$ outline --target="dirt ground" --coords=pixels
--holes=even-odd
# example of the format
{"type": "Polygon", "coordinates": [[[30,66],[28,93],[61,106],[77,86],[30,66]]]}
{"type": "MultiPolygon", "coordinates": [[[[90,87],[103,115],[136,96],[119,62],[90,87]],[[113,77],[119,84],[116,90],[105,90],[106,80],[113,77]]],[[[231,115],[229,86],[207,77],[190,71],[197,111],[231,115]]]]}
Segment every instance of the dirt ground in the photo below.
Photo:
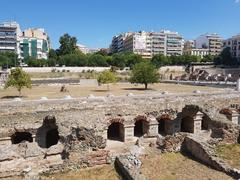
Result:
{"type": "MultiPolygon", "coordinates": [[[[185,85],[173,84],[160,83],[151,85],[149,85],[149,90],[144,90],[144,85],[136,85],[128,83],[118,83],[109,85],[110,89],[108,92],[107,85],[97,86],[92,86],[90,87],[78,85],[66,85],[68,92],[60,92],[61,85],[47,85],[33,86],[32,89],[23,89],[22,92],[23,99],[39,99],[42,97],[46,97],[50,99],[58,98],[62,98],[66,95],[70,95],[73,97],[83,97],[92,94],[96,96],[105,96],[110,93],[117,96],[121,95],[125,95],[128,93],[138,94],[142,94],[156,92],[161,92],[166,91],[172,93],[190,93],[195,90],[199,90],[203,92],[215,92],[224,91],[224,89],[210,87],[185,85]]],[[[18,96],[17,90],[13,88],[7,89],[0,89],[0,100],[8,100],[18,96]]]]}
{"type": "Polygon", "coordinates": [[[77,171],[72,171],[65,173],[60,173],[53,175],[41,177],[40,180],[118,180],[122,179],[120,177],[115,170],[111,165],[102,165],[104,166],[100,166],[92,168],[85,169],[77,171]]]}
{"type": "Polygon", "coordinates": [[[216,148],[217,153],[219,156],[220,157],[224,160],[228,162],[229,164],[235,168],[240,169],[240,144],[232,144],[228,145],[221,145],[216,148]]]}
{"type": "Polygon", "coordinates": [[[197,179],[206,180],[225,180],[232,179],[232,178],[221,172],[211,169],[206,166],[183,155],[179,153],[167,153],[162,155],[158,154],[150,155],[141,159],[143,164],[142,163],[142,168],[141,170],[143,174],[148,176],[147,177],[151,180],[193,180],[197,179]]]}

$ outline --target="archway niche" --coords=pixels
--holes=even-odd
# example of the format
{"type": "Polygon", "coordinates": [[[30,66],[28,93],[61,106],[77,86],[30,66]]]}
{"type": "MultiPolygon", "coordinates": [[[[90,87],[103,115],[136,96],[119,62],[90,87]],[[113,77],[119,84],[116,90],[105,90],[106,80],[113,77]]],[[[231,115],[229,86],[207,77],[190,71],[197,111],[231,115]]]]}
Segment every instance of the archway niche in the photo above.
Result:
{"type": "Polygon", "coordinates": [[[159,122],[158,127],[158,133],[161,134],[166,134],[167,132],[166,133],[167,129],[167,125],[168,126],[167,122],[171,120],[170,116],[167,114],[162,115],[161,117],[157,118],[158,124],[159,122]]]}
{"type": "Polygon", "coordinates": [[[111,122],[111,126],[110,124],[107,131],[107,139],[117,141],[122,141],[123,143],[124,139],[124,125],[122,123],[118,122],[113,122],[112,124],[111,122]]]}
{"type": "Polygon", "coordinates": [[[202,128],[200,129],[204,130],[208,130],[209,128],[209,123],[211,120],[207,115],[203,115],[202,120],[202,128]]]}
{"type": "Polygon", "coordinates": [[[134,136],[137,137],[142,137],[143,135],[148,133],[149,129],[149,122],[147,120],[143,119],[138,119],[135,121],[134,132],[134,136]]]}
{"type": "Polygon", "coordinates": [[[24,141],[33,142],[33,138],[31,133],[27,132],[16,132],[11,136],[11,140],[12,144],[18,144],[24,142],[24,141]]]}
{"type": "Polygon", "coordinates": [[[187,116],[183,118],[182,117],[181,126],[181,131],[184,132],[194,133],[194,121],[193,117],[187,116]]]}
{"type": "Polygon", "coordinates": [[[58,126],[56,124],[56,120],[55,116],[47,116],[43,121],[43,125],[37,130],[36,139],[36,141],[41,148],[48,148],[52,146],[57,144],[59,140],[59,135],[58,126]]]}

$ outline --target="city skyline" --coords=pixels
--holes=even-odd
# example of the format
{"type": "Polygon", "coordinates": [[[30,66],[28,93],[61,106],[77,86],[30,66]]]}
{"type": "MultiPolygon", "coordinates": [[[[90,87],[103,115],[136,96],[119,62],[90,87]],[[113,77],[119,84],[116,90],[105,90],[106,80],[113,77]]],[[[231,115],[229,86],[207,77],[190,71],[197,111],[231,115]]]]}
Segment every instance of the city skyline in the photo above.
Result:
{"type": "Polygon", "coordinates": [[[95,48],[108,47],[113,36],[123,32],[134,31],[159,31],[165,29],[178,32],[186,39],[196,39],[200,34],[211,33],[217,33],[225,39],[240,33],[240,24],[235,21],[240,18],[240,5],[239,1],[229,0],[213,0],[210,2],[206,0],[192,2],[188,0],[180,2],[176,0],[159,2],[155,0],[145,1],[141,3],[123,1],[119,2],[112,2],[109,0],[102,2],[92,0],[88,2],[77,2],[71,0],[66,3],[54,1],[48,2],[43,0],[43,3],[37,5],[32,2],[23,4],[15,0],[12,0],[15,2],[10,4],[6,2],[0,3],[5,7],[1,12],[0,21],[16,20],[20,24],[22,29],[30,27],[35,27],[44,28],[50,37],[53,48],[58,48],[59,44],[58,41],[60,36],[67,33],[78,38],[78,44],[83,44],[88,47],[95,48]]]}

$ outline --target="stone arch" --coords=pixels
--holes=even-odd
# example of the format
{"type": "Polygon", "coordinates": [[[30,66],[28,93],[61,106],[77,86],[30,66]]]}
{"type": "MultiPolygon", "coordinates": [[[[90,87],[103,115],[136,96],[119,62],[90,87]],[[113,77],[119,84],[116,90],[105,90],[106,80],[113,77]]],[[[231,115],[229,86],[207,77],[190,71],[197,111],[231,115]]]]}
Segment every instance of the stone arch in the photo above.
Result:
{"type": "Polygon", "coordinates": [[[181,130],[182,132],[197,133],[203,130],[208,130],[210,126],[211,120],[211,119],[208,114],[209,112],[209,108],[208,110],[204,110],[204,109],[198,106],[194,105],[186,105],[183,109],[181,115],[181,130]]]}
{"type": "Polygon", "coordinates": [[[134,121],[134,136],[136,137],[140,137],[144,136],[144,135],[149,133],[149,122],[146,116],[139,116],[135,118],[134,121]]]}
{"type": "Polygon", "coordinates": [[[209,122],[212,120],[208,117],[210,116],[207,116],[205,113],[202,118],[202,128],[200,129],[204,130],[208,130],[209,128],[209,122]]]}
{"type": "Polygon", "coordinates": [[[16,132],[11,136],[11,140],[12,144],[18,144],[24,142],[24,141],[33,142],[33,138],[31,133],[27,132],[16,132]]]}
{"type": "Polygon", "coordinates": [[[183,118],[182,117],[181,124],[181,131],[184,132],[194,133],[194,121],[193,117],[187,116],[183,118]]]}
{"type": "Polygon", "coordinates": [[[43,121],[43,123],[41,127],[37,130],[36,137],[36,141],[40,147],[44,148],[48,148],[52,146],[57,144],[59,140],[59,135],[58,126],[56,124],[56,120],[55,116],[46,116],[43,121]]]}
{"type": "Polygon", "coordinates": [[[167,132],[168,125],[168,121],[172,120],[171,119],[171,118],[169,114],[162,114],[161,116],[157,118],[158,124],[158,134],[166,134],[167,132]]]}
{"type": "Polygon", "coordinates": [[[108,122],[107,135],[107,139],[109,140],[120,141],[124,142],[125,135],[124,124],[124,119],[122,118],[112,118],[114,119],[110,119],[108,122]]]}
{"type": "Polygon", "coordinates": [[[124,139],[124,125],[122,123],[118,122],[113,122],[109,127],[108,125],[107,135],[107,139],[109,140],[122,141],[123,143],[124,139]]]}

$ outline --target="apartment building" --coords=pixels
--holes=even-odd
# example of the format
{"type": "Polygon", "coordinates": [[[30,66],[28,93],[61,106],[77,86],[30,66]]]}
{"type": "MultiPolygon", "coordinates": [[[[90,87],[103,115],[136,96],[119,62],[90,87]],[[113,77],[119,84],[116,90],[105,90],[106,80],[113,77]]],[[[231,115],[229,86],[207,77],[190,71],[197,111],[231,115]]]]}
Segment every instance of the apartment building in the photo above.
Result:
{"type": "Polygon", "coordinates": [[[199,49],[208,49],[210,55],[219,55],[221,53],[222,49],[222,39],[218,34],[214,33],[212,34],[205,34],[200,36],[195,40],[196,48],[199,49]]]}
{"type": "Polygon", "coordinates": [[[147,32],[142,31],[138,32],[130,33],[125,33],[121,35],[113,37],[112,43],[110,47],[111,51],[111,53],[122,52],[132,52],[140,55],[144,58],[148,59],[153,57],[154,55],[158,54],[162,54],[167,56],[178,55],[182,55],[183,47],[183,40],[182,36],[175,32],[168,31],[152,32],[147,32]]]}
{"type": "Polygon", "coordinates": [[[20,27],[18,23],[16,22],[4,22],[0,24],[0,52],[7,52],[5,51],[12,52],[17,52],[17,39],[18,37],[21,33],[20,27]]]}
{"type": "Polygon", "coordinates": [[[234,36],[228,39],[223,41],[223,48],[230,47],[232,56],[238,58],[240,58],[240,34],[235,36],[234,36]]]}
{"type": "Polygon", "coordinates": [[[195,43],[195,41],[193,40],[189,40],[184,43],[183,54],[186,55],[191,55],[200,56],[202,58],[207,55],[209,54],[209,50],[205,48],[196,48],[195,43]]]}
{"type": "Polygon", "coordinates": [[[22,32],[22,34],[18,39],[18,47],[19,45],[18,51],[19,59],[23,59],[29,57],[33,57],[37,59],[48,59],[48,55],[50,47],[50,44],[48,36],[44,29],[36,28],[32,29],[28,29],[22,32]]]}
{"type": "Polygon", "coordinates": [[[173,32],[164,30],[160,32],[163,33],[166,37],[166,55],[169,56],[178,56],[183,54],[183,48],[184,42],[183,37],[176,32],[173,32]]]}

